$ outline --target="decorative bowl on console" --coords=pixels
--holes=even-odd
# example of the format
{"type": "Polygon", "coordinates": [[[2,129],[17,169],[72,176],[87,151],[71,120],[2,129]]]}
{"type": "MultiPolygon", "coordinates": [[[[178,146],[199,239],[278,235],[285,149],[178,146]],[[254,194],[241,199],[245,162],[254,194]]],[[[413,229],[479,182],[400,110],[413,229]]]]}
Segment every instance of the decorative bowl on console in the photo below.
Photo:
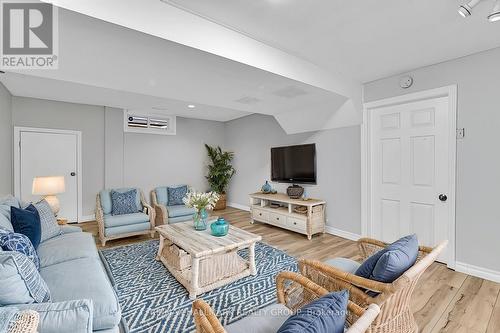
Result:
{"type": "Polygon", "coordinates": [[[304,188],[298,185],[294,185],[296,184],[293,185],[288,187],[287,190],[287,195],[292,199],[300,199],[302,196],[304,192],[304,188]]]}

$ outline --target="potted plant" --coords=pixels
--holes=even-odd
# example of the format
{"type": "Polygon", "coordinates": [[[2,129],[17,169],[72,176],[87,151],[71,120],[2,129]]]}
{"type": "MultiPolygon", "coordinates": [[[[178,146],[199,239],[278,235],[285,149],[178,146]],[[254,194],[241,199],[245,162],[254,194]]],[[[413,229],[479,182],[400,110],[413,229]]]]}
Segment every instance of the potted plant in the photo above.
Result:
{"type": "Polygon", "coordinates": [[[220,197],[213,210],[220,210],[226,208],[226,193],[227,187],[235,171],[231,163],[234,156],[234,152],[225,152],[219,147],[212,147],[206,144],[205,145],[206,149],[211,162],[208,166],[208,174],[206,178],[212,190],[216,192],[220,197]]]}

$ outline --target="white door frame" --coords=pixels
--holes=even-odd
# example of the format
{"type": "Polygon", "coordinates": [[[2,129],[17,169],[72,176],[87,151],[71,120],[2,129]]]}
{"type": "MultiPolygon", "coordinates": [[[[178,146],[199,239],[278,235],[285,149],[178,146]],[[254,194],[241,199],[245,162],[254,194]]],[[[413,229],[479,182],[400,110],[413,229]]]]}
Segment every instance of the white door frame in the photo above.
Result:
{"type": "Polygon", "coordinates": [[[13,142],[14,148],[14,194],[16,197],[20,197],[21,190],[20,189],[20,150],[21,132],[51,133],[56,134],[69,134],[76,135],[77,141],[77,168],[76,172],[77,176],[77,222],[79,223],[86,220],[82,214],[82,153],[81,145],[82,139],[82,132],[80,131],[42,128],[22,127],[14,126],[14,138],[13,142]]]}
{"type": "Polygon", "coordinates": [[[401,104],[447,96],[449,108],[449,159],[451,162],[449,168],[450,195],[448,195],[450,223],[448,233],[449,242],[448,246],[449,256],[448,267],[454,269],[456,260],[455,240],[456,220],[455,214],[456,192],[456,130],[457,108],[457,85],[451,85],[443,87],[404,95],[375,101],[363,104],[363,122],[361,128],[361,217],[362,236],[369,236],[373,234],[371,215],[372,199],[372,175],[370,141],[371,135],[370,130],[372,121],[371,116],[374,109],[401,104]]]}

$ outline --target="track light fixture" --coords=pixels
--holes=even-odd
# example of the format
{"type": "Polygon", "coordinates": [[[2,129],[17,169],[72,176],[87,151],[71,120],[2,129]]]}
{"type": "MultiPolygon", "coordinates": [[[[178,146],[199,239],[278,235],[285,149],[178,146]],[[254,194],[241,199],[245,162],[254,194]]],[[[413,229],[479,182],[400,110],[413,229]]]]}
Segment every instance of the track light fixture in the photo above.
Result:
{"type": "Polygon", "coordinates": [[[460,6],[458,10],[458,12],[461,16],[465,18],[472,15],[472,8],[473,8],[482,0],[472,0],[465,4],[460,6]]]}
{"type": "Polygon", "coordinates": [[[488,20],[491,22],[495,22],[500,21],[500,0],[496,0],[495,3],[495,5],[492,12],[488,17],[488,20]]]}

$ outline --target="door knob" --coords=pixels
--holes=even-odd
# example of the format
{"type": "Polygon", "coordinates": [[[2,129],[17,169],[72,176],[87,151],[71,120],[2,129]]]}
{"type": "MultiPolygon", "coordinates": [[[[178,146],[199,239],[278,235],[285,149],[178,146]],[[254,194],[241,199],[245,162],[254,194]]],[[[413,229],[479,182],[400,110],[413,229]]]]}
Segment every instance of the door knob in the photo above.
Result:
{"type": "Polygon", "coordinates": [[[70,175],[72,176],[76,176],[76,173],[75,172],[71,172],[70,175]]]}
{"type": "Polygon", "coordinates": [[[447,196],[444,194],[440,194],[438,198],[439,198],[439,200],[443,202],[447,201],[447,196]]]}

